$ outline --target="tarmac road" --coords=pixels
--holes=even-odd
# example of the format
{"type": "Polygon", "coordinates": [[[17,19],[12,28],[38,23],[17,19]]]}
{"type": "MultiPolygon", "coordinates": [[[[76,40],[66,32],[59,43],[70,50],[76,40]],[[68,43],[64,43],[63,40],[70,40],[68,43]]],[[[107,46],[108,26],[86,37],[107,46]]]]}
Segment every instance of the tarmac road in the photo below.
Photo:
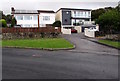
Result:
{"type": "Polygon", "coordinates": [[[64,37],[68,40],[72,42],[76,45],[76,49],[70,50],[51,51],[41,50],[24,49],[10,48],[3,48],[2,52],[3,56],[2,54],[3,59],[2,74],[3,79],[117,79],[118,77],[118,55],[117,57],[118,50],[101,45],[95,43],[87,40],[75,34],[71,35],[64,35],[64,37]]]}

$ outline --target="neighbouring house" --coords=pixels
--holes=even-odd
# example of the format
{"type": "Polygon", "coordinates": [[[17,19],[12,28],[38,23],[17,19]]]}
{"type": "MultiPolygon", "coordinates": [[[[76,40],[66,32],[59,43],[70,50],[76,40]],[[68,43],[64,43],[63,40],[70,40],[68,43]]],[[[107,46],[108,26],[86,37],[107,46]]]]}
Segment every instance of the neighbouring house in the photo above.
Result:
{"type": "Polygon", "coordinates": [[[59,20],[61,21],[62,25],[62,27],[70,27],[78,25],[82,25],[81,24],[83,25],[85,21],[91,21],[91,10],[89,9],[81,9],[67,8],[60,8],[56,13],[56,19],[55,17],[56,21],[59,20]]]}
{"type": "Polygon", "coordinates": [[[80,32],[84,32],[85,28],[91,28],[92,27],[93,28],[97,26],[93,24],[96,22],[92,21],[91,20],[91,9],[82,9],[68,8],[60,8],[56,13],[55,21],[56,20],[57,21],[61,21],[62,27],[61,25],[62,29],[61,27],[62,30],[61,30],[64,35],[65,32],[65,35],[67,30],[68,34],[71,34],[69,29],[73,28],[78,30],[80,32]]]}
{"type": "Polygon", "coordinates": [[[11,10],[12,12],[10,13],[14,16],[12,17],[15,17],[17,21],[17,25],[20,25],[22,27],[42,27],[51,26],[55,21],[55,12],[51,10],[17,10],[12,7],[11,10]]]}

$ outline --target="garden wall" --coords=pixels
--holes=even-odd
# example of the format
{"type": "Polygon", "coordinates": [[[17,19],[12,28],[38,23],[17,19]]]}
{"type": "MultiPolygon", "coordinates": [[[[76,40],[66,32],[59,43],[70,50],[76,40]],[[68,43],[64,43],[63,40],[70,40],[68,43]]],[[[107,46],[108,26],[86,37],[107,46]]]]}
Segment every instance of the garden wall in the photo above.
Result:
{"type": "Polygon", "coordinates": [[[2,28],[2,39],[19,39],[34,38],[45,38],[43,37],[48,38],[52,38],[59,37],[61,32],[61,29],[60,28],[56,29],[53,27],[43,27],[41,28],[2,28]]]}

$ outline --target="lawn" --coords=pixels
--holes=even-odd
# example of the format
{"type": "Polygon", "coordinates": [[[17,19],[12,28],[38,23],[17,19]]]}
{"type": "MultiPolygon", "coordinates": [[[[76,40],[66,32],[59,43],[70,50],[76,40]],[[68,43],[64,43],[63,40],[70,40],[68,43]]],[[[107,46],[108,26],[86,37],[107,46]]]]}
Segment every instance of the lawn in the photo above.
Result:
{"type": "Polygon", "coordinates": [[[73,44],[72,44],[66,40],[62,38],[45,38],[41,39],[25,39],[17,40],[19,39],[15,40],[2,40],[2,47],[9,47],[7,46],[11,47],[10,46],[14,47],[18,47],[25,48],[23,47],[36,48],[55,48],[53,49],[58,48],[73,48],[73,44]]]}
{"type": "Polygon", "coordinates": [[[116,41],[106,40],[99,40],[98,42],[109,45],[115,47],[120,48],[120,42],[116,41]]]}

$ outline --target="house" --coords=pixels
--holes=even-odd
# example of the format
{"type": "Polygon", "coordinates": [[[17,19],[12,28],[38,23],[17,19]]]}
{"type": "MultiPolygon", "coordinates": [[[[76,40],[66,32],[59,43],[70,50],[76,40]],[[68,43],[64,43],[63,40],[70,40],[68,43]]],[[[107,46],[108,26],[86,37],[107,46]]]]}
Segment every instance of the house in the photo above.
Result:
{"type": "Polygon", "coordinates": [[[67,8],[61,8],[56,12],[56,16],[55,20],[57,21],[57,20],[61,21],[62,25],[62,27],[67,28],[65,27],[69,28],[67,27],[72,27],[78,25],[83,25],[85,21],[91,21],[91,10],[89,9],[81,9],[67,8]]]}
{"type": "Polygon", "coordinates": [[[55,21],[55,12],[51,10],[17,10],[12,7],[11,10],[12,12],[10,13],[14,16],[12,17],[15,17],[17,21],[17,25],[21,25],[21,27],[42,27],[51,26],[55,21]]]}
{"type": "Polygon", "coordinates": [[[61,30],[64,35],[64,33],[67,34],[66,32],[68,32],[68,34],[72,34],[70,32],[72,31],[69,29],[76,29],[80,34],[80,32],[84,32],[85,28],[89,28],[95,30],[96,28],[95,22],[93,21],[91,21],[91,9],[82,9],[68,8],[60,8],[56,13],[55,21],[56,20],[57,21],[61,21],[62,26],[60,27],[62,27],[61,30]]]}

